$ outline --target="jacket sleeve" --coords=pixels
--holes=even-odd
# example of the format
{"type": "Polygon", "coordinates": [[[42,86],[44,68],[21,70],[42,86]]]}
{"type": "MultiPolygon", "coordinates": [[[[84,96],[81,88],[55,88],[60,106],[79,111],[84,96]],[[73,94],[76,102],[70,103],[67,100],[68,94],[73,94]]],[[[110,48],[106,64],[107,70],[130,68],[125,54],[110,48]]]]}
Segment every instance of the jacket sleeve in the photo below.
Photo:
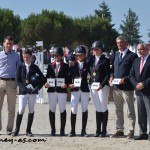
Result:
{"type": "Polygon", "coordinates": [[[105,61],[105,69],[106,75],[102,83],[101,84],[102,89],[106,84],[108,81],[110,77],[110,61],[111,60],[107,59],[105,61]]]}
{"type": "Polygon", "coordinates": [[[21,64],[22,63],[20,63],[17,68],[16,79],[17,84],[19,87],[20,88],[24,91],[26,91],[26,86],[27,85],[23,84],[22,77],[22,73],[23,69],[22,71],[23,68],[21,64]]]}
{"type": "Polygon", "coordinates": [[[134,60],[132,67],[130,71],[130,76],[129,76],[131,84],[135,87],[136,87],[137,83],[136,79],[135,78],[135,71],[134,66],[135,62],[134,60]]]}

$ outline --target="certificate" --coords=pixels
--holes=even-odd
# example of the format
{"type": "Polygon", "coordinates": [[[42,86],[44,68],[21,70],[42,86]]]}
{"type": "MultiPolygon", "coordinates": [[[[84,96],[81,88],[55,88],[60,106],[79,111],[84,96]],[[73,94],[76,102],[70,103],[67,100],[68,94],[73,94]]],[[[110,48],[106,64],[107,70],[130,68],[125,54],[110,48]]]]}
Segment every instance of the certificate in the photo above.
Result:
{"type": "Polygon", "coordinates": [[[55,79],[53,78],[48,78],[47,81],[49,83],[50,87],[55,87],[55,79]]]}
{"type": "Polygon", "coordinates": [[[122,80],[119,78],[114,78],[112,82],[112,84],[120,85],[119,84],[119,82],[122,80]]]}
{"type": "Polygon", "coordinates": [[[93,90],[97,90],[100,86],[100,82],[93,82],[91,88],[93,90]]]}
{"type": "Polygon", "coordinates": [[[29,83],[26,87],[30,89],[33,89],[33,86],[30,84],[29,83]]]}
{"type": "Polygon", "coordinates": [[[80,87],[81,85],[81,79],[79,78],[80,79],[76,78],[74,80],[74,86],[76,87],[80,87]]]}
{"type": "Polygon", "coordinates": [[[57,87],[60,87],[65,84],[65,79],[63,78],[57,78],[56,81],[57,87]]]}

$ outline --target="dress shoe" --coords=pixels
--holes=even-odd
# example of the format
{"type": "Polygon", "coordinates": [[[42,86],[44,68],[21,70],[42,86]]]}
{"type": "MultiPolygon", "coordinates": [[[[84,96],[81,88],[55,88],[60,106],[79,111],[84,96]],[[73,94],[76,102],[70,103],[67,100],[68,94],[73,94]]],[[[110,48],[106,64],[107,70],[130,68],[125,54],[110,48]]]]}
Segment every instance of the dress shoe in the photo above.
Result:
{"type": "Polygon", "coordinates": [[[124,136],[124,132],[122,131],[118,131],[120,130],[116,131],[116,133],[115,133],[109,137],[113,138],[117,138],[122,137],[124,136]]]}
{"type": "Polygon", "coordinates": [[[139,136],[134,138],[134,140],[148,140],[148,134],[140,134],[139,136]]]}
{"type": "Polygon", "coordinates": [[[127,136],[127,139],[133,139],[134,137],[134,131],[130,131],[127,136]]]}

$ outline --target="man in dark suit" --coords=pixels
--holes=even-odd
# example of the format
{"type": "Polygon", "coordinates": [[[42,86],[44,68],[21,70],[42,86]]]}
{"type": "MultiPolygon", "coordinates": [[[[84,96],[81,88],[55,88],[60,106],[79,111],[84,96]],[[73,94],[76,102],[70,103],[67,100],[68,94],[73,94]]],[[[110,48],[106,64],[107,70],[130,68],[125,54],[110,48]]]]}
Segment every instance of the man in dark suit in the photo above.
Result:
{"type": "Polygon", "coordinates": [[[128,103],[127,104],[128,110],[128,115],[127,113],[128,119],[128,133],[127,138],[129,139],[134,137],[135,119],[134,97],[134,88],[130,81],[129,76],[130,72],[133,62],[134,59],[138,57],[137,54],[134,53],[130,51],[127,47],[128,47],[128,43],[126,39],[122,36],[118,36],[120,37],[117,37],[116,41],[119,51],[120,52],[116,53],[114,63],[112,68],[112,72],[110,80],[111,83],[113,79],[117,78],[121,79],[120,80],[118,84],[114,84],[113,89],[113,94],[117,118],[116,123],[116,129],[117,129],[116,133],[111,136],[112,137],[117,137],[124,136],[124,114],[123,110],[124,102],[128,103]]]}
{"type": "Polygon", "coordinates": [[[147,130],[147,120],[149,123],[149,128],[150,126],[150,58],[149,51],[146,45],[141,43],[139,45],[138,43],[137,49],[140,57],[134,60],[133,67],[132,67],[130,75],[131,75],[131,81],[133,85],[135,88],[135,92],[137,101],[138,111],[138,122],[140,130],[140,135],[134,139],[137,140],[144,140],[149,139],[150,141],[150,131],[148,137],[147,130]]]}

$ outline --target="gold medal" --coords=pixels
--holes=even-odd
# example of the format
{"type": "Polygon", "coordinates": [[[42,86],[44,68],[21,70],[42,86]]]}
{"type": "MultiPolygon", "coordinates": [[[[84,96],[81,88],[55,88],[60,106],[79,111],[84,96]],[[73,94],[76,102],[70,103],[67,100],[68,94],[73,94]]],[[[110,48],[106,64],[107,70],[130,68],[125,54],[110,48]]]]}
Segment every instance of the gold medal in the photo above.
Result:
{"type": "Polygon", "coordinates": [[[96,72],[94,70],[93,75],[94,76],[96,76],[96,72]]]}
{"type": "Polygon", "coordinates": [[[26,80],[26,84],[30,83],[29,82],[29,80],[26,80]]]}

